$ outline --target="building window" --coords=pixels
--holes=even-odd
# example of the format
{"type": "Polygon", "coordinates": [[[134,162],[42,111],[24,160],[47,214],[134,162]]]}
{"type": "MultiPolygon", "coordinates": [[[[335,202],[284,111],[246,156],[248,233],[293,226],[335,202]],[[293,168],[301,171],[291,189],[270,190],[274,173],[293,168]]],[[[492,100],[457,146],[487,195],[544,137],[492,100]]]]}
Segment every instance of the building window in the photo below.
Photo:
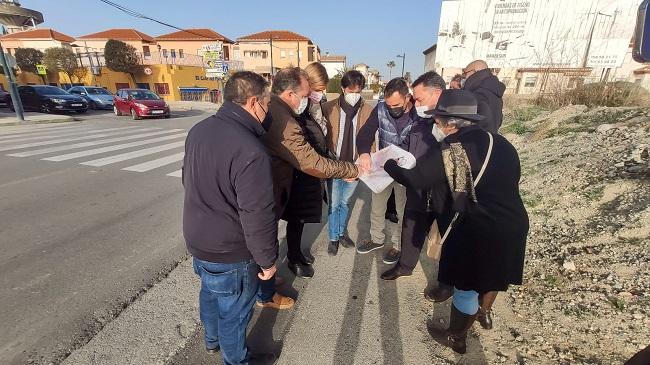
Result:
{"type": "Polygon", "coordinates": [[[150,90],[150,86],[149,83],[137,83],[137,88],[142,89],[150,90]]]}
{"type": "Polygon", "coordinates": [[[230,60],[229,47],[225,47],[224,45],[223,50],[223,54],[224,60],[230,60]]]}
{"type": "Polygon", "coordinates": [[[166,57],[164,58],[168,57],[168,51],[167,49],[163,49],[162,51],[163,57],[166,57]]]}
{"type": "Polygon", "coordinates": [[[569,78],[567,87],[571,89],[582,86],[584,82],[584,79],[580,77],[573,77],[569,78]]]}
{"type": "Polygon", "coordinates": [[[282,50],[280,53],[281,58],[286,58],[286,51],[282,50]]]}
{"type": "Polygon", "coordinates": [[[155,92],[160,95],[168,95],[170,94],[169,89],[169,85],[166,83],[156,83],[154,84],[155,88],[155,92]]]}
{"type": "Polygon", "coordinates": [[[525,80],[524,87],[531,88],[536,86],[537,78],[537,76],[528,76],[530,77],[526,77],[525,80]]]}
{"type": "Polygon", "coordinates": [[[183,49],[179,49],[178,52],[179,59],[180,58],[184,58],[184,51],[183,49]]]}
{"type": "Polygon", "coordinates": [[[144,57],[151,57],[150,49],[149,46],[143,46],[143,51],[144,57]]]}
{"type": "Polygon", "coordinates": [[[308,61],[310,62],[314,62],[315,60],[315,55],[314,57],[315,49],[316,48],[311,47],[308,52],[308,61]]]}
{"type": "Polygon", "coordinates": [[[128,83],[116,83],[115,86],[116,86],[116,90],[125,89],[130,88],[130,84],[128,83]]]}
{"type": "Polygon", "coordinates": [[[176,51],[175,49],[171,49],[171,58],[176,58],[176,51]]]}
{"type": "Polygon", "coordinates": [[[266,51],[262,51],[262,58],[265,59],[268,57],[268,52],[266,51]]]}

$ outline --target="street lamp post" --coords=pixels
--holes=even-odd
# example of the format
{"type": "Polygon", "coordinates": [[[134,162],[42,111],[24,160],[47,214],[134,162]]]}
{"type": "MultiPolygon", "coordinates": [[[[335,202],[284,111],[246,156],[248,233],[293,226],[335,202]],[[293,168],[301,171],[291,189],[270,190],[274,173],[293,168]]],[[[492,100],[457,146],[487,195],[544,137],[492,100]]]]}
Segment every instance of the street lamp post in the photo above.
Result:
{"type": "Polygon", "coordinates": [[[273,54],[273,39],[278,39],[278,37],[277,36],[273,36],[272,32],[269,39],[270,43],[270,57],[271,71],[270,69],[271,78],[275,77],[274,76],[273,54]]]}
{"type": "Polygon", "coordinates": [[[402,75],[400,76],[404,77],[405,60],[405,53],[401,55],[397,55],[396,57],[398,58],[402,58],[402,75]]]}
{"type": "Polygon", "coordinates": [[[20,121],[24,121],[24,115],[23,106],[20,98],[18,92],[15,79],[13,74],[13,70],[8,65],[2,45],[0,44],[0,61],[5,72],[9,85],[9,89],[11,97],[12,103],[14,107],[17,118],[20,121]]]}

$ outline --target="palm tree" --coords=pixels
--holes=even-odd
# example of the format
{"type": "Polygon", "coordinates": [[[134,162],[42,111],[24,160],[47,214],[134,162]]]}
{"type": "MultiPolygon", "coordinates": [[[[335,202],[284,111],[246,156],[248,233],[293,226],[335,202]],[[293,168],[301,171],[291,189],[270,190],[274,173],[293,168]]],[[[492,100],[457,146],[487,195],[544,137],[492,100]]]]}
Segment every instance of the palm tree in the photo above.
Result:
{"type": "Polygon", "coordinates": [[[392,67],[393,69],[396,65],[395,62],[391,60],[387,64],[388,69],[389,67],[389,79],[393,78],[392,77],[392,67]]]}

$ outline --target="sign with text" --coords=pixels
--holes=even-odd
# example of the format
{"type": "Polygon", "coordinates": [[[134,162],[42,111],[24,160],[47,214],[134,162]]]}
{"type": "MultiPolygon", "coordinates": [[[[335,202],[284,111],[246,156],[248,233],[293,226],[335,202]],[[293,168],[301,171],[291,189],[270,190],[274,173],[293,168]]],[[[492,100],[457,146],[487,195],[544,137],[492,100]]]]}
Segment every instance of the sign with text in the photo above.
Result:
{"type": "Polygon", "coordinates": [[[562,0],[444,0],[442,7],[436,57],[436,67],[464,67],[473,60],[484,59],[491,68],[526,67],[534,68],[549,67],[565,67],[569,68],[590,67],[610,68],[622,66],[634,30],[635,12],[641,0],[589,0],[569,2],[562,0]]]}
{"type": "Polygon", "coordinates": [[[224,77],[224,67],[223,42],[216,42],[218,43],[206,45],[202,47],[202,54],[204,62],[206,66],[206,77],[224,77]]]}
{"type": "Polygon", "coordinates": [[[39,75],[47,75],[46,66],[41,64],[37,64],[36,67],[38,76],[39,75]]]}

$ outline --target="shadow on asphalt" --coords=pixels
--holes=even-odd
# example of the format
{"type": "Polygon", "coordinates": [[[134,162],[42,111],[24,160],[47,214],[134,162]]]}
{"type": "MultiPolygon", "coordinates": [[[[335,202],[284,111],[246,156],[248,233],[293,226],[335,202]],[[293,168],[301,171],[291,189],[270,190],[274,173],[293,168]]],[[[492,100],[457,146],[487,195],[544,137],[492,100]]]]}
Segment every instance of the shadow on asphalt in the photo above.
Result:
{"type": "MultiPolygon", "coordinates": [[[[372,278],[378,280],[379,296],[379,305],[381,337],[385,365],[400,364],[404,363],[402,343],[399,327],[395,325],[399,316],[399,303],[397,289],[397,285],[395,281],[388,282],[384,281],[377,275],[372,275],[372,267],[374,262],[379,272],[384,269],[382,255],[371,254],[363,255],[355,253],[351,280],[355,281],[356,285],[350,285],[343,321],[343,326],[337,340],[333,364],[353,364],[359,346],[361,329],[369,283],[372,278]]],[[[359,200],[364,203],[360,217],[368,217],[370,213],[370,194],[359,194],[358,190],[351,200],[356,204],[359,200]]],[[[367,223],[359,221],[357,230],[359,234],[358,241],[367,229],[367,223]]]]}

